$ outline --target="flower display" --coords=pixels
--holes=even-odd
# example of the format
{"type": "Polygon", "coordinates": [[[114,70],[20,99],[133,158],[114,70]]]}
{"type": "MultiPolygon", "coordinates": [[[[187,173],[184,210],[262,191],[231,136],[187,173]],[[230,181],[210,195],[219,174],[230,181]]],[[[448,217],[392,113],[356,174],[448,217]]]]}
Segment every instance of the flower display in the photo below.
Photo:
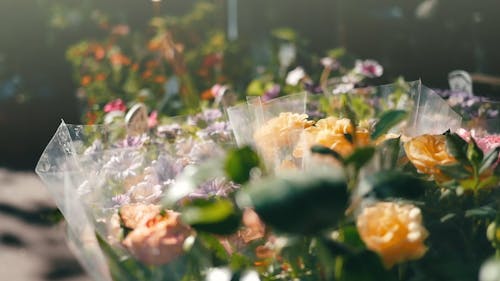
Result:
{"type": "Polygon", "coordinates": [[[155,19],[150,23],[155,36],[130,49],[124,41],[134,30],[120,25],[108,29],[110,38],[75,44],[66,54],[73,65],[87,122],[106,125],[80,126],[61,124],[37,165],[37,172],[47,184],[67,222],[68,238],[85,268],[103,270],[91,272],[96,280],[208,280],[219,278],[262,281],[279,280],[476,280],[483,262],[500,250],[490,237],[491,225],[498,225],[500,178],[498,174],[498,137],[476,123],[471,131],[452,133],[462,126],[462,118],[449,107],[468,107],[474,95],[450,97],[445,101],[418,81],[406,83],[402,78],[389,85],[364,87],[383,74],[384,68],[375,60],[355,60],[342,49],[334,49],[308,60],[293,29],[273,30],[276,61],[281,65],[259,65],[246,70],[247,63],[234,62],[234,51],[241,45],[227,42],[222,32],[191,33],[187,26],[202,24],[214,5],[194,4],[195,11],[179,19],[155,19]],[[132,118],[135,111],[127,108],[142,108],[141,118],[132,118]],[[241,73],[255,73],[255,77],[240,77],[241,73]],[[232,72],[230,64],[242,67],[232,72]],[[241,97],[242,103],[233,105],[241,97]]]}
{"type": "Polygon", "coordinates": [[[370,207],[366,207],[358,217],[356,222],[357,228],[362,239],[366,244],[369,249],[374,251],[379,254],[382,258],[384,264],[388,269],[398,263],[421,258],[426,253],[427,247],[423,244],[429,233],[422,224],[422,215],[420,209],[410,204],[402,204],[391,202],[379,202],[370,207]]]}
{"type": "Polygon", "coordinates": [[[418,170],[420,172],[425,174],[432,175],[438,180],[442,180],[446,178],[442,173],[438,166],[443,165],[451,164],[456,162],[456,160],[453,156],[449,154],[446,148],[446,138],[442,135],[424,135],[413,138],[404,144],[404,147],[407,157],[418,170]]]}

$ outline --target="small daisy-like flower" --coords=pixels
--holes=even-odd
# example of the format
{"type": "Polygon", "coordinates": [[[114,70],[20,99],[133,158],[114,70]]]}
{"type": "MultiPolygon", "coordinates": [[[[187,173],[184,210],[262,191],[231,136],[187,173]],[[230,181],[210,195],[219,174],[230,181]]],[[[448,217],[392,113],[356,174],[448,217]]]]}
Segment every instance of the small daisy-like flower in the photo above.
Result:
{"type": "Polygon", "coordinates": [[[136,176],[138,169],[142,166],[143,158],[140,152],[134,151],[126,151],[128,152],[121,153],[117,155],[113,155],[106,164],[103,165],[103,169],[106,173],[110,175],[116,180],[123,180],[127,178],[132,176],[136,176]]]}
{"type": "Polygon", "coordinates": [[[231,182],[229,182],[223,178],[216,178],[205,182],[199,186],[197,190],[189,195],[189,197],[194,198],[206,198],[214,196],[225,197],[231,192],[238,188],[238,186],[231,182]]]}

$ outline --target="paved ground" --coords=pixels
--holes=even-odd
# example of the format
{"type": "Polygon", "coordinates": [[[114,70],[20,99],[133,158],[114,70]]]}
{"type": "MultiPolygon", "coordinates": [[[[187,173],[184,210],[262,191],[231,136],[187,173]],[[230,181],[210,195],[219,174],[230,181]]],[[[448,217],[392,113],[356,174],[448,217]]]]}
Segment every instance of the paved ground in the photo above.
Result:
{"type": "Polygon", "coordinates": [[[25,281],[42,281],[46,280],[67,281],[90,281],[70,252],[65,241],[65,231],[63,225],[54,225],[49,218],[53,212],[54,206],[46,189],[36,175],[31,172],[13,172],[0,168],[0,280],[25,281]]]}

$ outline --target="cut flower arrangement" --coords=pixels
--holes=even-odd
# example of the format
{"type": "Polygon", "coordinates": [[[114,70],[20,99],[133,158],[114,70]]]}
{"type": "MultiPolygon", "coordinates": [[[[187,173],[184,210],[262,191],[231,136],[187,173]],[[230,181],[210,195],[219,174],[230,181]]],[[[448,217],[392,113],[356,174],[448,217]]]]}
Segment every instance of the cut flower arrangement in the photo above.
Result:
{"type": "MultiPolygon", "coordinates": [[[[464,129],[460,117],[441,98],[418,82],[359,89],[347,89],[345,94],[310,95],[302,93],[271,99],[250,96],[245,103],[226,108],[226,114],[217,108],[207,108],[198,114],[171,118],[151,118],[144,105],[138,105],[104,125],[82,126],[62,123],[40,159],[36,171],[46,183],[67,222],[69,243],[90,276],[96,280],[428,280],[498,280],[500,264],[500,174],[499,167],[500,137],[484,128],[464,129]]],[[[117,110],[125,110],[120,103],[113,103],[117,110]]]]}

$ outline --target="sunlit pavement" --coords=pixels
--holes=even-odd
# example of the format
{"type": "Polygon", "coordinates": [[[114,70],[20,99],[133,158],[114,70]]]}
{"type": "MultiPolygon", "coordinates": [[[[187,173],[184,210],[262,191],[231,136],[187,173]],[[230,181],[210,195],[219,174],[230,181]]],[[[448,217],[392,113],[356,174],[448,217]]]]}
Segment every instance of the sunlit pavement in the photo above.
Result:
{"type": "Polygon", "coordinates": [[[43,184],[33,172],[16,172],[0,169],[0,280],[27,281],[50,280],[73,281],[90,281],[70,252],[66,244],[63,225],[55,225],[48,219],[54,208],[54,204],[43,184]]]}

